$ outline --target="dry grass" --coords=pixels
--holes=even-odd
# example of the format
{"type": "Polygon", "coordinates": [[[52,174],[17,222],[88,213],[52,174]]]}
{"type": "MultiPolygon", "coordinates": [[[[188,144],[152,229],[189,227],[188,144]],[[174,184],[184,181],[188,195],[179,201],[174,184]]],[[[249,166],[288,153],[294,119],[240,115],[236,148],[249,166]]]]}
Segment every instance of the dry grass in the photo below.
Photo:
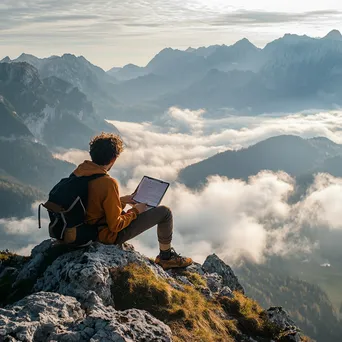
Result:
{"type": "Polygon", "coordinates": [[[183,275],[187,277],[187,278],[194,286],[198,288],[201,287],[206,287],[207,285],[205,279],[198,274],[197,273],[189,272],[185,271],[184,273],[183,271],[183,275]]]}
{"type": "Polygon", "coordinates": [[[184,341],[205,342],[224,341],[226,342],[235,341],[229,330],[236,330],[233,323],[224,319],[224,314],[222,308],[213,302],[209,302],[198,292],[192,286],[185,286],[185,292],[180,291],[175,289],[162,279],[158,279],[147,267],[131,264],[122,269],[116,269],[112,270],[113,284],[112,290],[116,308],[122,310],[132,308],[144,309],[170,326],[176,342],[184,341]]]}
{"type": "Polygon", "coordinates": [[[254,300],[245,296],[239,292],[234,292],[234,297],[232,298],[224,297],[220,299],[220,303],[225,310],[227,314],[236,319],[238,323],[237,325],[239,329],[244,333],[248,334],[252,336],[260,336],[266,338],[271,338],[279,335],[280,331],[276,329],[276,327],[272,325],[268,319],[266,314],[263,308],[254,300]]]}
{"type": "Polygon", "coordinates": [[[6,266],[13,267],[18,267],[20,266],[28,260],[29,260],[29,257],[26,257],[20,256],[14,253],[10,252],[6,250],[7,251],[0,251],[0,262],[3,266],[8,267],[6,266]]]}
{"type": "Polygon", "coordinates": [[[13,257],[14,255],[14,254],[9,252],[3,251],[1,251],[0,254],[0,261],[6,261],[13,257]]]}
{"type": "MultiPolygon", "coordinates": [[[[157,277],[147,266],[131,264],[123,268],[116,268],[111,270],[111,275],[113,280],[112,291],[116,309],[123,310],[134,308],[145,310],[171,327],[174,341],[179,342],[231,342],[241,339],[242,334],[269,340],[281,341],[282,335],[280,331],[270,323],[264,310],[253,300],[238,292],[234,292],[234,298],[223,297],[216,300],[208,300],[196,289],[206,285],[204,280],[199,274],[183,272],[194,286],[183,286],[184,291],[177,290],[162,278],[157,277]]],[[[309,342],[304,337],[302,341],[309,342]]]]}

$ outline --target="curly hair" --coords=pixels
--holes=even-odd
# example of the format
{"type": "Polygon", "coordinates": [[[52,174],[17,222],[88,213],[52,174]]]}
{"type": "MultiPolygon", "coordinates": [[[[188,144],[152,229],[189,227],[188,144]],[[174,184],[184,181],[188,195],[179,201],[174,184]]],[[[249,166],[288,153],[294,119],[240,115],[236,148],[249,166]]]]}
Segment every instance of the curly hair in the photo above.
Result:
{"type": "Polygon", "coordinates": [[[90,155],[93,162],[99,165],[106,165],[110,163],[113,159],[118,157],[123,150],[124,149],[123,142],[120,136],[112,133],[106,133],[102,132],[101,134],[96,136],[92,138],[89,144],[90,146],[90,155]]]}

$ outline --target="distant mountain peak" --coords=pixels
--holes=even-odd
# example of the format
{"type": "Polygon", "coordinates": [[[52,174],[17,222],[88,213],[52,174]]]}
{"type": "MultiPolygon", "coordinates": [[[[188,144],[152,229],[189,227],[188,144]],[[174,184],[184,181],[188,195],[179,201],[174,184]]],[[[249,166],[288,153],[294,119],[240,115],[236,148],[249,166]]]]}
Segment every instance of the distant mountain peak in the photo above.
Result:
{"type": "Polygon", "coordinates": [[[62,55],[62,58],[67,59],[73,59],[77,58],[74,54],[68,53],[66,53],[62,55]]]}
{"type": "Polygon", "coordinates": [[[33,55],[24,53],[22,53],[18,58],[13,60],[12,62],[25,62],[30,64],[36,68],[38,69],[41,62],[41,60],[37,57],[33,55]]]}
{"type": "Polygon", "coordinates": [[[191,52],[189,53],[196,51],[196,49],[191,47],[189,47],[184,51],[187,52],[191,52]]]}
{"type": "Polygon", "coordinates": [[[237,44],[243,44],[254,45],[246,38],[244,38],[240,40],[235,43],[234,45],[237,44]]]}
{"type": "Polygon", "coordinates": [[[167,47],[163,49],[160,51],[160,53],[171,52],[169,51],[173,51],[177,50],[170,47],[167,47]]]}
{"type": "Polygon", "coordinates": [[[142,68],[132,63],[130,63],[126,65],[122,68],[125,69],[138,69],[142,68]]]}
{"type": "Polygon", "coordinates": [[[18,59],[27,58],[38,58],[34,56],[35,55],[24,53],[22,53],[18,58],[18,59]]]}
{"type": "Polygon", "coordinates": [[[284,36],[268,43],[264,49],[264,50],[275,49],[279,47],[280,46],[285,46],[293,44],[298,44],[303,42],[304,41],[314,40],[314,38],[311,38],[306,35],[300,35],[288,33],[287,32],[284,36]]]}
{"type": "Polygon", "coordinates": [[[231,46],[237,47],[250,48],[257,49],[257,47],[246,38],[244,38],[238,41],[234,44],[231,46]]]}
{"type": "Polygon", "coordinates": [[[331,31],[324,37],[323,38],[323,39],[340,40],[342,41],[342,35],[340,31],[336,29],[335,29],[331,31]]]}
{"type": "Polygon", "coordinates": [[[2,80],[8,83],[11,82],[15,82],[20,83],[26,86],[30,87],[32,86],[37,87],[41,85],[41,80],[40,82],[38,71],[35,67],[30,64],[26,62],[17,62],[19,63],[4,64],[0,64],[0,73],[2,76],[2,80]]]}
{"type": "Polygon", "coordinates": [[[11,62],[11,58],[10,60],[9,56],[7,56],[1,60],[0,63],[10,63],[11,62]]]}
{"type": "Polygon", "coordinates": [[[301,35],[286,33],[283,37],[283,39],[290,41],[296,42],[301,40],[304,39],[310,39],[310,37],[306,35],[301,35]]]}

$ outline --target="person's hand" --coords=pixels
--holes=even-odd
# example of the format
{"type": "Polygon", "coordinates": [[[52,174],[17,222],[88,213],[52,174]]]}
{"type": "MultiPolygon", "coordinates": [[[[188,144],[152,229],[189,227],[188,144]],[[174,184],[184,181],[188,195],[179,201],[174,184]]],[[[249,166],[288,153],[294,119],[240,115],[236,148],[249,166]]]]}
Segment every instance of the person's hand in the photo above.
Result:
{"type": "Polygon", "coordinates": [[[139,214],[140,214],[146,211],[147,207],[148,206],[144,203],[139,203],[135,205],[134,208],[136,208],[138,210],[139,214]]]}
{"type": "Polygon", "coordinates": [[[134,192],[133,194],[124,196],[122,197],[120,197],[120,201],[125,204],[131,204],[133,205],[137,203],[133,200],[133,198],[135,194],[134,192]]]}

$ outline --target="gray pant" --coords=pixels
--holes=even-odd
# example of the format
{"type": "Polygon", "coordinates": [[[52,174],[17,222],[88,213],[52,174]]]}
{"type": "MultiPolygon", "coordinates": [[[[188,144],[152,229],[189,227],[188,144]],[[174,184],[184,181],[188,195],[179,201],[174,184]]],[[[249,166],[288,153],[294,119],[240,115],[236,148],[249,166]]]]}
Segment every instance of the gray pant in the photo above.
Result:
{"type": "Polygon", "coordinates": [[[119,232],[115,241],[115,244],[122,244],[127,241],[134,238],[149,229],[158,224],[157,231],[158,239],[159,243],[166,244],[171,243],[173,230],[173,218],[171,210],[165,206],[160,206],[139,214],[137,218],[130,223],[131,224],[119,232]]]}

